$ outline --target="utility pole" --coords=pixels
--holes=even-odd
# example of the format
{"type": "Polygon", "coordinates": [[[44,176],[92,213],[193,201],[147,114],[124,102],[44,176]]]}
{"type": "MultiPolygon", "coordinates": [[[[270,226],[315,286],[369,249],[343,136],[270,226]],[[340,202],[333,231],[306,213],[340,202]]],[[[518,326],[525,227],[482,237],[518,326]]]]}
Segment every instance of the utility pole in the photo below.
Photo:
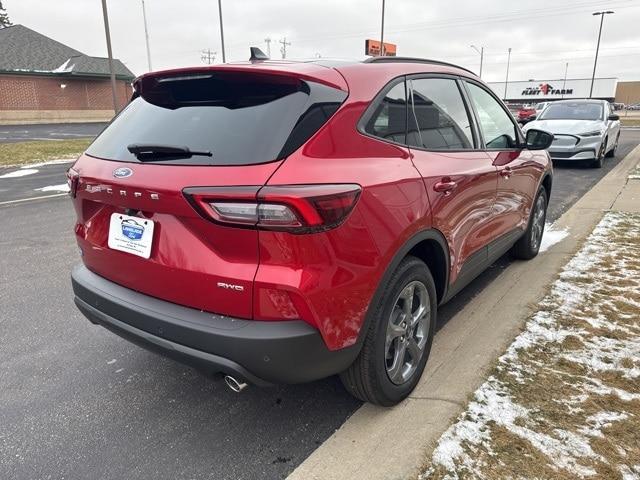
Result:
{"type": "Polygon", "coordinates": [[[221,41],[222,59],[223,63],[226,63],[225,48],[224,42],[223,21],[222,10],[221,1],[223,0],[218,0],[219,14],[220,31],[221,41]]]}
{"type": "Polygon", "coordinates": [[[106,0],[102,0],[103,17],[104,23],[107,47],[108,57],[108,61],[112,91],[112,97],[114,108],[115,115],[119,112],[116,90],[116,82],[113,61],[113,57],[111,43],[108,15],[106,0]]]}
{"type": "Polygon", "coordinates": [[[282,46],[280,49],[282,55],[282,59],[285,59],[286,57],[286,48],[291,45],[291,42],[287,42],[286,37],[285,37],[278,42],[282,44],[282,46]]]}
{"type": "Polygon", "coordinates": [[[202,50],[201,60],[206,64],[210,65],[214,63],[216,58],[217,52],[213,52],[209,49],[205,49],[207,50],[202,50]]]}
{"type": "Polygon", "coordinates": [[[563,94],[562,92],[561,98],[564,98],[564,92],[566,88],[566,84],[568,68],[569,63],[567,61],[565,65],[565,70],[563,84],[562,88],[563,94]]]}
{"type": "Polygon", "coordinates": [[[479,75],[480,79],[482,77],[483,63],[483,56],[484,48],[482,45],[479,50],[475,45],[470,45],[471,49],[472,48],[480,54],[480,62],[479,75]]]}
{"type": "Polygon", "coordinates": [[[512,49],[510,46],[508,49],[508,58],[506,72],[504,95],[503,100],[506,100],[507,94],[507,88],[509,75],[510,59],[512,49]]]}
{"type": "Polygon", "coordinates": [[[380,56],[384,56],[384,31],[385,9],[385,0],[382,0],[382,7],[381,26],[380,47],[380,56]]]}
{"type": "Polygon", "coordinates": [[[603,11],[599,12],[595,12],[591,15],[601,17],[598,36],[593,70],[591,82],[589,98],[592,98],[595,77],[598,57],[600,43],[604,17],[607,14],[613,14],[613,11],[603,11]]]}
{"type": "Polygon", "coordinates": [[[271,47],[270,47],[272,39],[269,37],[268,37],[264,39],[264,40],[267,45],[267,55],[270,59],[271,57],[271,47]]]}
{"type": "Polygon", "coordinates": [[[148,70],[152,72],[152,67],[150,50],[150,46],[148,30],[146,13],[145,4],[145,0],[141,0],[142,6],[143,17],[145,34],[146,46],[148,66],[148,70]]]}

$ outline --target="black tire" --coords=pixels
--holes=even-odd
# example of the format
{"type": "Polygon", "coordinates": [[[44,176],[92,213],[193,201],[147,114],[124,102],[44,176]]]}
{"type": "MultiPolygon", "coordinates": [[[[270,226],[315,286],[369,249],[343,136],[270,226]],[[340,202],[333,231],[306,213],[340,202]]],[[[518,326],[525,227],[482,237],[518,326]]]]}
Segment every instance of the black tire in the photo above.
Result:
{"type": "Polygon", "coordinates": [[[512,256],[518,259],[528,260],[534,258],[538,254],[544,230],[544,226],[546,219],[546,214],[548,203],[548,196],[545,188],[541,187],[535,199],[531,210],[530,217],[527,229],[524,234],[514,245],[511,250],[512,256]],[[542,208],[541,227],[536,228],[536,222],[540,221],[540,216],[539,218],[537,208],[542,208]]]}
{"type": "MultiPolygon", "coordinates": [[[[385,287],[377,305],[372,305],[373,313],[361,351],[352,365],[339,375],[347,391],[360,400],[383,406],[393,406],[407,397],[416,386],[424,370],[430,351],[436,325],[437,307],[437,300],[434,280],[426,264],[416,257],[408,256],[400,264],[385,287]],[[388,374],[387,357],[388,349],[393,342],[387,343],[387,330],[394,313],[398,311],[398,302],[405,289],[420,283],[426,288],[430,310],[423,318],[430,322],[423,330],[425,343],[420,357],[410,377],[400,384],[394,383],[388,374]]],[[[404,336],[393,341],[406,340],[404,336]]],[[[414,336],[413,332],[407,339],[414,336]]]]}
{"type": "Polygon", "coordinates": [[[602,168],[605,156],[605,154],[607,139],[605,138],[601,145],[601,146],[596,158],[592,161],[591,166],[594,168],[602,168]]]}
{"type": "Polygon", "coordinates": [[[606,153],[606,157],[610,158],[614,157],[618,146],[619,140],[619,133],[616,137],[616,139],[613,148],[606,153]]]}

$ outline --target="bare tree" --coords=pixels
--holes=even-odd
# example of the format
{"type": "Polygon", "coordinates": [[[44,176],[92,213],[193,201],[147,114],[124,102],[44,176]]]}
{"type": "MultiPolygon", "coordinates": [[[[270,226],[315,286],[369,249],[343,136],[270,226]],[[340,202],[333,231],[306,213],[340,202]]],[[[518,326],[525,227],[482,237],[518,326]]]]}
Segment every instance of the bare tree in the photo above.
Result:
{"type": "Polygon", "coordinates": [[[4,28],[12,25],[12,24],[9,18],[8,14],[2,4],[2,0],[0,0],[0,28],[4,28]]]}

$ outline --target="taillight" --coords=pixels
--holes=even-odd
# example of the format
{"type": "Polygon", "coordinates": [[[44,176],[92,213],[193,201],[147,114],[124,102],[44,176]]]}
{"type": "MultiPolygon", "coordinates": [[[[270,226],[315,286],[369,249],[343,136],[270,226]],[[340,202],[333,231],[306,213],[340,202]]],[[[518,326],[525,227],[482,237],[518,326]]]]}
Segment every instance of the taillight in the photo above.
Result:
{"type": "Polygon", "coordinates": [[[360,186],[355,184],[344,184],[330,185],[303,185],[252,187],[188,188],[184,190],[185,195],[201,214],[207,218],[220,223],[238,226],[255,227],[263,229],[289,231],[293,233],[306,233],[326,230],[336,227],[344,221],[354,207],[361,192],[360,186]]]}
{"type": "Polygon", "coordinates": [[[72,168],[69,168],[66,173],[67,178],[67,182],[69,189],[69,195],[75,199],[80,177],[78,172],[72,168]]]}

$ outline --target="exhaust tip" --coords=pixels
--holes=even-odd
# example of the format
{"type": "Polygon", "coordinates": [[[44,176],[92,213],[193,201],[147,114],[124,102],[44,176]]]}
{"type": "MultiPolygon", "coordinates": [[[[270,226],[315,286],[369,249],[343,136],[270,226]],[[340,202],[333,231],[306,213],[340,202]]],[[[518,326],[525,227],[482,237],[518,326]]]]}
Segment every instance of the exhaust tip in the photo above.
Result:
{"type": "Polygon", "coordinates": [[[224,378],[226,385],[233,391],[237,393],[239,393],[247,387],[248,385],[247,383],[241,382],[234,377],[233,377],[229,375],[225,375],[224,378]]]}

